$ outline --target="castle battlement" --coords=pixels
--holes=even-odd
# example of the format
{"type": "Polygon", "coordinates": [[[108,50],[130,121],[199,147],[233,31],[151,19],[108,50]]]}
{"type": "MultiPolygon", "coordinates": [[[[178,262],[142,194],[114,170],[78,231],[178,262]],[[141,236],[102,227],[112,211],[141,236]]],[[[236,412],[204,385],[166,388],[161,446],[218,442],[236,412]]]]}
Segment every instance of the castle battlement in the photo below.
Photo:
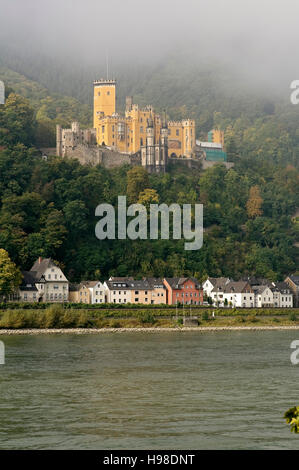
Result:
{"type": "Polygon", "coordinates": [[[182,121],[168,121],[168,126],[182,126],[182,121]]]}
{"type": "Polygon", "coordinates": [[[93,84],[94,86],[101,85],[116,85],[116,80],[114,79],[101,79],[97,80],[94,80],[93,84]]]}

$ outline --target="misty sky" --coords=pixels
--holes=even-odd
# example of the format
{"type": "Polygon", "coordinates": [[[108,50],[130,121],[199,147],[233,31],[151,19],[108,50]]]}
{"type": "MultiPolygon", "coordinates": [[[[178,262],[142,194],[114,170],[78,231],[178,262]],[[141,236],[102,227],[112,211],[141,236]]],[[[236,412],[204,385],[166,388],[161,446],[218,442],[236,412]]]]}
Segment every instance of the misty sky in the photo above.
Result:
{"type": "Polygon", "coordinates": [[[135,59],[140,65],[161,59],[168,54],[178,52],[190,55],[194,60],[223,61],[236,67],[252,76],[259,76],[265,81],[276,80],[278,76],[289,79],[299,79],[299,59],[296,46],[299,42],[299,0],[291,0],[125,0],[0,0],[0,51],[7,47],[26,54],[37,54],[90,64],[98,64],[98,68],[105,71],[106,51],[109,51],[110,68],[117,68],[118,63],[129,63],[135,59]]]}

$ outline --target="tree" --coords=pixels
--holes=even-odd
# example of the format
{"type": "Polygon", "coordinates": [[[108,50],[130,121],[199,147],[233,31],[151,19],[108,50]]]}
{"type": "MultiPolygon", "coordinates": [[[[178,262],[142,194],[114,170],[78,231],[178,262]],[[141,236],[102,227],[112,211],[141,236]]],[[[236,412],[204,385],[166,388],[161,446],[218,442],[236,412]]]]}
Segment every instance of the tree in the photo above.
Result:
{"type": "Polygon", "coordinates": [[[146,208],[148,212],[151,204],[159,203],[159,196],[156,190],[147,188],[143,191],[139,193],[139,197],[137,202],[140,204],[143,204],[146,208]]]}
{"type": "Polygon", "coordinates": [[[147,171],[141,167],[135,167],[128,171],[127,176],[127,196],[130,203],[135,203],[138,199],[140,193],[149,187],[149,179],[147,171]]]}
{"type": "Polygon", "coordinates": [[[35,125],[34,112],[29,103],[26,99],[14,93],[11,93],[5,103],[4,107],[0,107],[0,145],[10,146],[18,143],[22,143],[28,146],[32,145],[34,138],[34,129],[35,125]]]}
{"type": "Polygon", "coordinates": [[[0,296],[6,297],[14,292],[16,288],[20,285],[22,278],[21,272],[11,260],[6,250],[0,248],[0,296]]]}
{"type": "Polygon", "coordinates": [[[247,214],[249,218],[254,218],[262,215],[263,213],[262,208],[263,200],[260,194],[260,189],[257,185],[250,188],[249,197],[249,198],[246,205],[247,210],[247,214]]]}

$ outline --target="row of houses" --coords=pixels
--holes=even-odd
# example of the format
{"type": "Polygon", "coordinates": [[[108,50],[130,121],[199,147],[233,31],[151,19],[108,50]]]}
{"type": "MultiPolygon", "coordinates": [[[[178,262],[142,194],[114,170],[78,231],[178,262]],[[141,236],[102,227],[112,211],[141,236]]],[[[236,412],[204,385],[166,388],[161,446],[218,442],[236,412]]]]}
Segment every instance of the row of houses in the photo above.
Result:
{"type": "Polygon", "coordinates": [[[125,303],[154,305],[155,304],[174,304],[178,303],[200,305],[203,303],[203,292],[202,287],[198,281],[194,278],[189,277],[160,279],[156,278],[145,278],[141,280],[136,280],[131,277],[112,277],[108,280],[103,282],[99,281],[83,281],[78,284],[73,284],[69,282],[59,266],[58,266],[49,258],[45,259],[39,258],[34,264],[30,271],[23,272],[23,281],[16,293],[12,296],[12,300],[19,300],[25,302],[68,302],[92,304],[108,303],[127,304],[125,303]]]}
{"type": "Polygon", "coordinates": [[[235,281],[225,277],[215,278],[208,278],[203,284],[203,289],[206,296],[211,299],[212,304],[221,307],[225,306],[251,308],[263,308],[270,307],[291,308],[298,305],[299,283],[299,276],[289,275],[284,282],[272,282],[266,279],[249,278],[246,280],[235,281]]]}
{"type": "Polygon", "coordinates": [[[68,302],[92,304],[110,303],[123,304],[142,304],[149,305],[166,304],[173,305],[177,304],[196,305],[210,304],[216,306],[223,307],[227,306],[234,307],[258,308],[265,307],[292,307],[298,305],[299,291],[299,276],[291,275],[286,278],[284,282],[272,282],[265,279],[250,278],[238,281],[227,278],[209,278],[201,285],[198,280],[192,277],[160,278],[145,278],[141,280],[136,280],[131,277],[111,277],[106,281],[83,281],[77,284],[70,283],[58,265],[50,258],[44,259],[40,257],[34,264],[30,271],[23,271],[23,283],[10,299],[26,302],[68,302]]]}

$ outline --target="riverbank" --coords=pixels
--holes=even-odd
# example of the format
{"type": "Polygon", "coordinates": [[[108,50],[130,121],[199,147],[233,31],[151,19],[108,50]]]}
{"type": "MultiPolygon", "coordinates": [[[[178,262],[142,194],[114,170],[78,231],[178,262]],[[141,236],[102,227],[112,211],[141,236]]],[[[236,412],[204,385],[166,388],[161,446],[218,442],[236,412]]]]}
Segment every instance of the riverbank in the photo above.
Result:
{"type": "Polygon", "coordinates": [[[299,325],[290,325],[288,326],[227,326],[228,327],[222,326],[214,327],[210,326],[186,327],[172,327],[174,328],[166,327],[148,327],[140,328],[142,327],[130,328],[74,328],[30,329],[0,329],[0,335],[31,335],[54,334],[91,334],[114,333],[140,332],[143,333],[180,332],[187,332],[224,331],[255,331],[278,330],[299,330],[299,325]]]}

